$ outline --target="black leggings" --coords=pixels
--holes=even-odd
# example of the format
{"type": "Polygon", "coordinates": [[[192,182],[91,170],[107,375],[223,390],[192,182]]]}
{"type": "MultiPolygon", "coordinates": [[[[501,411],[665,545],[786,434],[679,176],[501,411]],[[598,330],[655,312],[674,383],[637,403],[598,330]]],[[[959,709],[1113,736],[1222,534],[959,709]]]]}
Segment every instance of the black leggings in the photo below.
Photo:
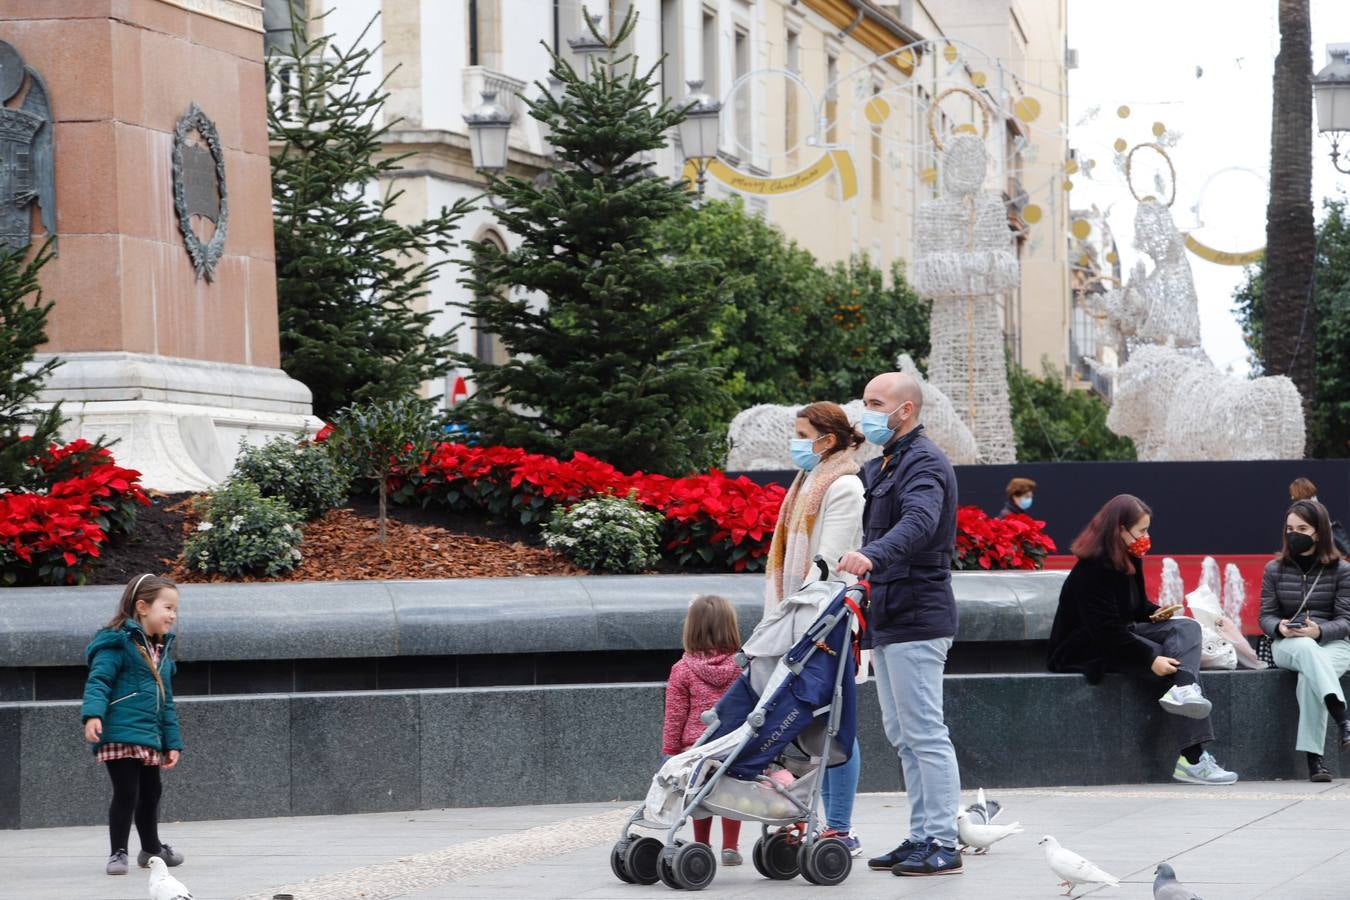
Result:
{"type": "Polygon", "coordinates": [[[138,759],[124,758],[105,762],[113,787],[113,795],[108,814],[111,853],[127,850],[130,829],[134,817],[142,851],[149,853],[157,852],[161,846],[157,830],[157,813],[162,790],[159,766],[144,765],[138,759]]]}

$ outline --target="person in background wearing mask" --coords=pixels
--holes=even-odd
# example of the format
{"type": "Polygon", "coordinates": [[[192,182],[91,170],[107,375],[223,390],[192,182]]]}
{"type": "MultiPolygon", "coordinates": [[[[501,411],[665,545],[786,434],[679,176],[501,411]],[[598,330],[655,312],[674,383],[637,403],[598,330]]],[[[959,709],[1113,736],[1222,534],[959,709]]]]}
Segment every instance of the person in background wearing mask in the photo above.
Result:
{"type": "Polygon", "coordinates": [[[1297,693],[1299,720],[1296,748],[1306,754],[1311,782],[1332,781],[1323,759],[1328,713],[1336,721],[1342,750],[1350,749],[1350,725],[1340,679],[1350,666],[1350,564],[1341,558],[1330,537],[1330,521],[1323,505],[1308,499],[1293,502],[1286,515],[1281,552],[1265,566],[1261,593],[1260,624],[1263,632],[1272,639],[1272,656],[1277,667],[1298,672],[1297,693]]]}
{"type": "Polygon", "coordinates": [[[925,435],[919,422],[923,399],[918,381],[906,374],[894,372],[877,376],[864,388],[861,427],[867,440],[883,447],[883,455],[866,463],[862,475],[866,491],[863,545],[840,561],[840,570],[871,580],[871,612],[864,638],[872,645],[878,697],[886,735],[900,758],[910,810],[909,836],[891,852],[869,860],[869,867],[905,876],[955,875],[963,870],[956,823],[960,802],[960,780],[956,756],[943,715],[943,677],[947,655],[957,631],[958,615],[951,584],[952,555],[956,537],[957,482],[953,469],[945,454],[925,435]]]}
{"type": "Polygon", "coordinates": [[[1148,601],[1141,561],[1150,548],[1151,509],[1133,495],[1122,494],[1108,500],[1074,541],[1071,548],[1078,561],[1063,584],[1049,642],[1048,667],[1051,672],[1081,672],[1095,685],[1107,670],[1167,680],[1169,686],[1158,702],[1164,710],[1177,716],[1179,756],[1172,775],[1175,781],[1198,784],[1232,784],[1239,776],[1222,768],[1204,746],[1215,739],[1210,719],[1211,702],[1204,697],[1199,681],[1202,641],[1201,627],[1194,619],[1172,616],[1178,609],[1163,610],[1148,601]]]}
{"type": "MultiPolygon", "coordinates": [[[[795,437],[790,444],[790,455],[799,470],[782,503],[767,559],[764,598],[766,612],[821,575],[813,560],[818,554],[831,565],[830,579],[854,580],[833,568],[846,553],[861,544],[864,495],[854,451],[864,440],[850,423],[844,408],[832,402],[816,402],[797,412],[795,437]]],[[[822,787],[827,829],[821,836],[842,839],[854,857],[861,853],[861,843],[852,830],[852,813],[860,771],[860,751],[856,739],[849,762],[827,769],[822,787]]]]}
{"type": "MultiPolygon", "coordinates": [[[[1304,476],[1294,480],[1289,487],[1290,501],[1308,500],[1319,502],[1316,485],[1304,476]]],[[[1339,553],[1343,557],[1350,556],[1350,539],[1340,521],[1331,519],[1331,537],[1339,553]]]]}
{"type": "Polygon", "coordinates": [[[1031,479],[1020,477],[1015,477],[1009,481],[1005,491],[1007,499],[1000,515],[1006,515],[1014,513],[1021,514],[1027,514],[1032,507],[1036,483],[1031,479]]]}

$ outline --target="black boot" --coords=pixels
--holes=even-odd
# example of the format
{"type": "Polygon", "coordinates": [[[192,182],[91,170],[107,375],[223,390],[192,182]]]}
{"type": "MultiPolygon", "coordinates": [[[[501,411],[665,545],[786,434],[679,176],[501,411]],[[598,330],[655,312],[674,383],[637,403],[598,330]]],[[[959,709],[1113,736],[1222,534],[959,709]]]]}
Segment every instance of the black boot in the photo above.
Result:
{"type": "Polygon", "coordinates": [[[1333,780],[1331,775],[1324,763],[1323,757],[1318,754],[1306,753],[1309,772],[1309,778],[1311,782],[1323,783],[1330,782],[1333,780]]]}
{"type": "Polygon", "coordinates": [[[1339,726],[1341,741],[1341,747],[1342,751],[1350,750],[1350,719],[1338,722],[1339,726]]]}

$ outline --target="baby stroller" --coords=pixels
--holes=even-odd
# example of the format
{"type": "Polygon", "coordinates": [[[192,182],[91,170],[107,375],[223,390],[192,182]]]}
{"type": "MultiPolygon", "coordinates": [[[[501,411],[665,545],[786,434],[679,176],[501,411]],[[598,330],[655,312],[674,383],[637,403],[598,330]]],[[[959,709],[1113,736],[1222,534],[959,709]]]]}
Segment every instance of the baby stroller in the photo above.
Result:
{"type": "Polygon", "coordinates": [[[846,844],[837,838],[821,838],[821,787],[825,769],[849,761],[856,733],[855,678],[857,651],[854,622],[863,627],[868,585],[821,581],[784,600],[782,609],[762,622],[740,652],[741,675],[713,710],[703,714],[709,728],[692,748],[669,759],[654,777],[644,805],[631,815],[610,855],[612,872],[627,883],[652,884],[659,880],[674,889],[703,890],[713,881],[717,859],[710,845],[675,838],[687,819],[716,815],[762,824],[751,854],[755,869],[767,879],[790,880],[800,873],[810,884],[837,885],[849,876],[853,860],[846,844]],[[757,656],[791,629],[780,621],[785,616],[800,616],[809,603],[821,610],[781,657],[757,656]],[[664,840],[631,833],[634,825],[665,832],[664,840]]]}

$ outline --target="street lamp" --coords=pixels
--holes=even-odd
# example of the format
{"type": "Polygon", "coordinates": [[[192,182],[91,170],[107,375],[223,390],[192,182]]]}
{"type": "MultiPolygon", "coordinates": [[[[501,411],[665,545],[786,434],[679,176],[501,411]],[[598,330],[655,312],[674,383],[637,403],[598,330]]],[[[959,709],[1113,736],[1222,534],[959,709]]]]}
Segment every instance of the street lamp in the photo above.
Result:
{"type": "Polygon", "coordinates": [[[482,172],[498,173],[506,169],[507,163],[509,133],[514,117],[496,101],[496,91],[483,91],[481,104],[464,117],[469,132],[471,156],[474,168],[482,172]]]}
{"type": "Polygon", "coordinates": [[[692,80],[687,82],[690,93],[682,103],[687,109],[685,118],[677,127],[684,159],[695,163],[697,174],[697,189],[700,199],[703,195],[708,166],[718,153],[721,103],[702,91],[703,80],[692,80]]]}
{"type": "Polygon", "coordinates": [[[1350,167],[1342,168],[1339,162],[1339,141],[1342,135],[1350,131],[1350,44],[1334,44],[1327,47],[1329,63],[1312,80],[1319,132],[1330,135],[1332,164],[1335,169],[1344,174],[1350,174],[1350,167]]]}
{"type": "Polygon", "coordinates": [[[573,53],[582,59],[582,80],[589,80],[592,69],[592,58],[598,57],[608,52],[610,48],[606,42],[598,37],[600,16],[585,15],[590,25],[574,37],[569,38],[567,42],[573,53]]]}

